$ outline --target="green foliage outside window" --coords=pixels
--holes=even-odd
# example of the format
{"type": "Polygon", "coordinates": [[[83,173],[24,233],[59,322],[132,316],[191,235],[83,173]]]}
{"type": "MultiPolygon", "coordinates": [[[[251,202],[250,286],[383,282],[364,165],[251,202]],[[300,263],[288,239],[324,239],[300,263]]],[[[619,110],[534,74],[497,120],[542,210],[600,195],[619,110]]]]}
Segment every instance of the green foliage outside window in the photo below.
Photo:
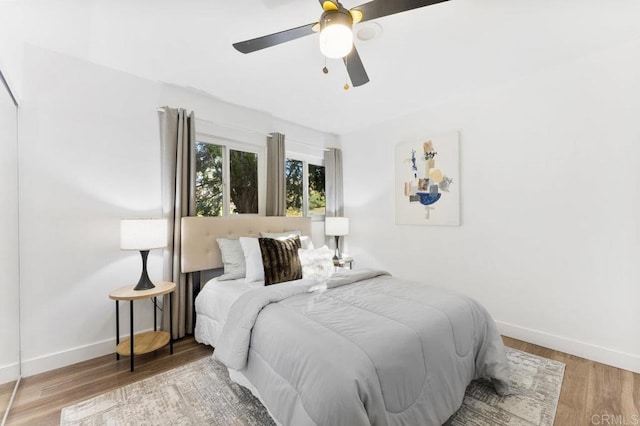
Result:
{"type": "Polygon", "coordinates": [[[305,182],[304,181],[304,168],[306,164],[308,168],[308,200],[307,213],[309,216],[325,214],[326,199],[325,194],[325,167],[311,164],[307,164],[300,160],[287,158],[285,164],[286,200],[286,216],[303,216],[303,198],[305,182]]]}
{"type": "MultiPolygon", "coordinates": [[[[196,214],[200,216],[223,216],[223,146],[198,142],[196,146],[196,214]]],[[[254,153],[235,150],[229,150],[229,192],[230,204],[229,209],[231,214],[258,213],[258,156],[254,153]]]]}
{"type": "Polygon", "coordinates": [[[230,150],[230,198],[231,204],[230,209],[230,213],[235,214],[258,214],[258,158],[257,154],[249,152],[230,150]]]}
{"type": "Polygon", "coordinates": [[[301,161],[287,158],[285,162],[286,203],[286,216],[302,216],[303,214],[302,208],[303,198],[303,162],[301,161]]]}
{"type": "MultiPolygon", "coordinates": [[[[223,174],[224,166],[223,157],[225,150],[224,146],[199,142],[196,145],[196,215],[201,216],[223,216],[223,199],[224,183],[223,174]]],[[[308,167],[308,201],[307,212],[309,216],[325,214],[326,199],[325,192],[325,167],[287,158],[285,164],[286,200],[286,216],[302,216],[304,212],[303,208],[305,183],[304,174],[304,166],[308,167]]],[[[227,151],[229,156],[229,214],[258,214],[258,154],[231,149],[227,151]]]]}
{"type": "Polygon", "coordinates": [[[199,216],[222,216],[223,200],[223,190],[222,171],[223,167],[222,158],[222,147],[217,145],[197,142],[196,147],[196,182],[195,186],[196,208],[196,214],[199,216]]]}
{"type": "Polygon", "coordinates": [[[309,192],[308,211],[309,215],[325,215],[326,200],[325,191],[325,167],[309,164],[309,192]]]}

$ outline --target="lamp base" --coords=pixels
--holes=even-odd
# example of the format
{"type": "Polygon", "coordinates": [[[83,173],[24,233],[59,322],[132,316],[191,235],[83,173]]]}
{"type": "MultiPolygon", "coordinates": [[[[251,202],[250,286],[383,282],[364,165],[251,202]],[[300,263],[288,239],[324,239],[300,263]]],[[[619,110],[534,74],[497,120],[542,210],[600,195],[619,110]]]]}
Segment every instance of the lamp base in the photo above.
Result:
{"type": "Polygon", "coordinates": [[[342,258],[342,254],[340,251],[339,244],[339,240],[340,236],[335,236],[335,253],[333,259],[335,260],[340,259],[342,258]]]}
{"type": "Polygon", "coordinates": [[[143,267],[141,276],[137,284],[133,289],[137,291],[143,290],[147,290],[155,288],[155,285],[151,281],[148,275],[147,268],[147,258],[150,250],[143,250],[145,251],[140,251],[142,259],[142,263],[143,267]]]}

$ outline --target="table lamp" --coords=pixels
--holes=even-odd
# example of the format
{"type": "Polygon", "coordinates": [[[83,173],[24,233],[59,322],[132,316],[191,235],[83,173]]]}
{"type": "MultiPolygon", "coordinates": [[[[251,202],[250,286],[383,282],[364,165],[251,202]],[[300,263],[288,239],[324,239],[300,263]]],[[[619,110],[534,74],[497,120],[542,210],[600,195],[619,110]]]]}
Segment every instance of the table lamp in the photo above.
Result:
{"type": "Polygon", "coordinates": [[[329,236],[335,236],[335,241],[336,247],[335,252],[334,259],[342,259],[342,254],[339,248],[339,240],[340,236],[349,235],[349,219],[345,217],[325,217],[325,234],[329,236]]]}
{"type": "Polygon", "coordinates": [[[148,276],[147,267],[147,258],[150,250],[160,248],[166,247],[168,234],[167,230],[168,224],[166,219],[162,218],[139,218],[137,219],[122,219],[120,224],[121,236],[121,240],[120,248],[123,250],[139,250],[142,258],[142,272],[139,281],[133,290],[147,290],[155,287],[148,276]]]}

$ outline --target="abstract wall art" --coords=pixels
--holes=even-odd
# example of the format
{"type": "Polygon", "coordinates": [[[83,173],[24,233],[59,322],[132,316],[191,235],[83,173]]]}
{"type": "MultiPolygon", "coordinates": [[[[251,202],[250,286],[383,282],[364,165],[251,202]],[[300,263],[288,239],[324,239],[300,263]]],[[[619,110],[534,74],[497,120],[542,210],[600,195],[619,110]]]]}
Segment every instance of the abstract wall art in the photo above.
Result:
{"type": "Polygon", "coordinates": [[[448,134],[427,138],[420,141],[402,142],[397,145],[395,151],[395,160],[396,224],[425,225],[460,225],[460,189],[459,166],[459,136],[456,131],[448,134]]]}

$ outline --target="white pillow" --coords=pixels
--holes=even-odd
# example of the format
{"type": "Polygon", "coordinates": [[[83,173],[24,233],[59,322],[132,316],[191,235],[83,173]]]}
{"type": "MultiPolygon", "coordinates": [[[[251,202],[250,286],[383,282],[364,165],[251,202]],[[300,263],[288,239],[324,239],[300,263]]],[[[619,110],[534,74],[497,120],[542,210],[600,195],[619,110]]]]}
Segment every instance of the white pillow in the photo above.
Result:
{"type": "Polygon", "coordinates": [[[244,253],[240,242],[236,239],[217,238],[216,240],[220,248],[224,269],[224,274],[218,277],[219,281],[238,279],[245,277],[245,264],[244,253]]]}
{"type": "Polygon", "coordinates": [[[335,269],[333,262],[333,251],[326,246],[316,249],[299,249],[298,252],[302,269],[302,275],[303,279],[308,279],[320,281],[325,281],[334,273],[335,269]]]}
{"type": "Polygon", "coordinates": [[[246,273],[246,282],[263,281],[264,279],[264,270],[261,251],[258,238],[244,237],[240,237],[239,240],[244,254],[246,273]]]}
{"type": "Polygon", "coordinates": [[[307,236],[303,235],[299,237],[301,242],[301,245],[302,249],[306,249],[311,250],[315,249],[315,248],[310,236],[307,236]]]}
{"type": "Polygon", "coordinates": [[[261,236],[267,238],[272,238],[280,240],[283,240],[295,237],[295,236],[299,236],[301,243],[302,249],[313,249],[315,248],[312,241],[310,236],[301,235],[301,230],[294,230],[292,231],[288,231],[280,233],[274,233],[260,232],[261,236]]]}

